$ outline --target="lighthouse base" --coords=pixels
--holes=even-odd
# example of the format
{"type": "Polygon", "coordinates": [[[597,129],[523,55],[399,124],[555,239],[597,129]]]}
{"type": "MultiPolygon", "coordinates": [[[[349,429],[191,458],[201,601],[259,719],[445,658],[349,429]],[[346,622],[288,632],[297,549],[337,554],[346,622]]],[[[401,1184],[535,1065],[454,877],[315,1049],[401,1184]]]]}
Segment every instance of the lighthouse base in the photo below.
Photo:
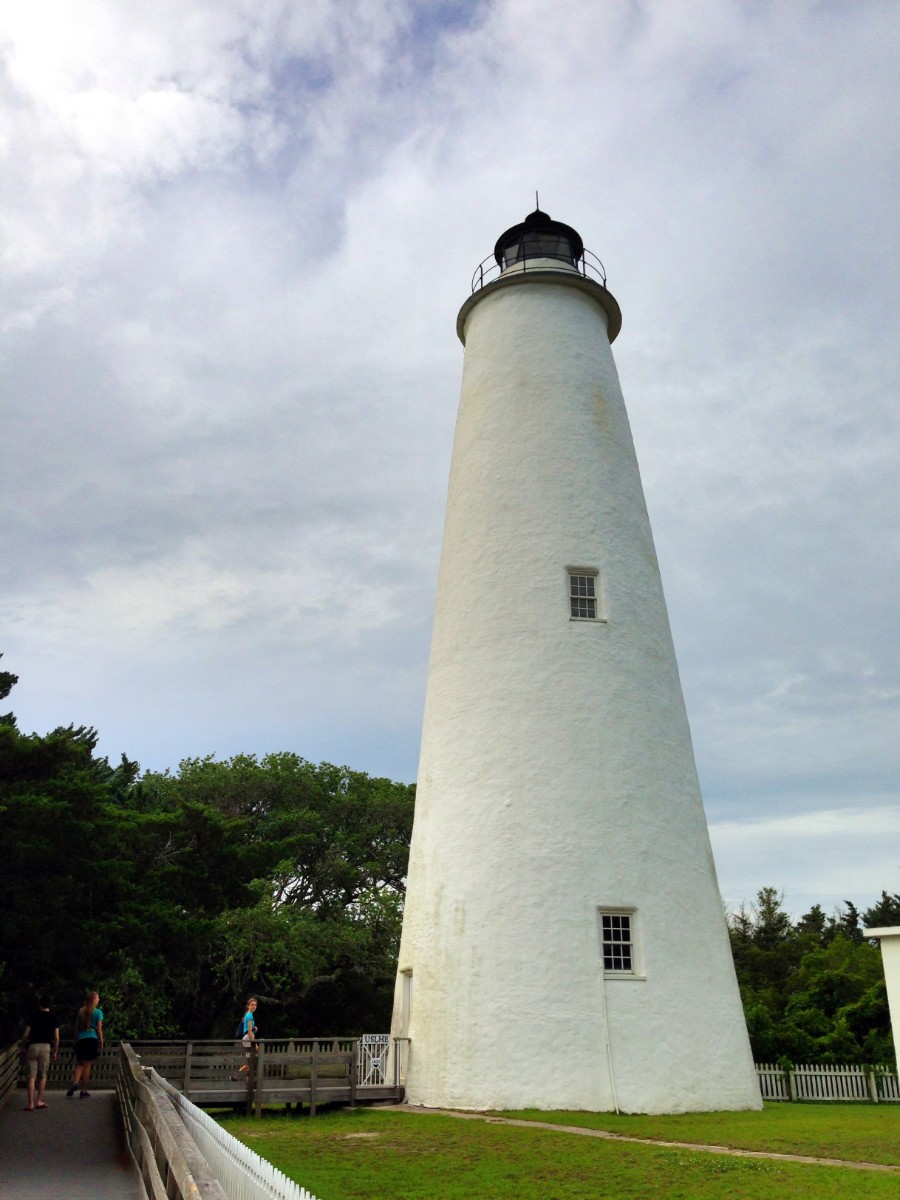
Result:
{"type": "MultiPolygon", "coordinates": [[[[761,1109],[762,1102],[721,910],[697,902],[696,881],[692,882],[694,904],[688,911],[670,894],[652,899],[631,914],[635,958],[631,972],[604,971],[595,911],[584,905],[583,919],[554,922],[537,894],[509,896],[503,926],[484,892],[475,905],[453,894],[453,880],[443,878],[438,909],[416,907],[405,927],[392,1033],[403,1049],[401,1065],[408,1104],[464,1110],[554,1110],[615,1111],[652,1114],[761,1109]],[[477,937],[479,924],[491,936],[477,937]]],[[[441,879],[437,861],[431,878],[441,879]]]]}

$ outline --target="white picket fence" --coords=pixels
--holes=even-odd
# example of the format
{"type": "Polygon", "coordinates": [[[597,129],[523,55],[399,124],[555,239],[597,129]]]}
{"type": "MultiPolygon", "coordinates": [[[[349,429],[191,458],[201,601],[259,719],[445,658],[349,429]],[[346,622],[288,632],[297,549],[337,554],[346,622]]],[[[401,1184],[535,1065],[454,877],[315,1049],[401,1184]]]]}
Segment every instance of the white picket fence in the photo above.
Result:
{"type": "Polygon", "coordinates": [[[186,1098],[153,1068],[148,1068],[150,1081],[165,1091],[177,1109],[185,1126],[218,1180],[231,1200],[317,1200],[313,1194],[289,1178],[226,1131],[205,1112],[186,1098]]]}
{"type": "Polygon", "coordinates": [[[766,1100],[794,1101],[798,1100],[841,1101],[900,1102],[900,1081],[897,1073],[884,1066],[794,1065],[786,1072],[778,1064],[756,1064],[762,1097],[766,1100]]]}

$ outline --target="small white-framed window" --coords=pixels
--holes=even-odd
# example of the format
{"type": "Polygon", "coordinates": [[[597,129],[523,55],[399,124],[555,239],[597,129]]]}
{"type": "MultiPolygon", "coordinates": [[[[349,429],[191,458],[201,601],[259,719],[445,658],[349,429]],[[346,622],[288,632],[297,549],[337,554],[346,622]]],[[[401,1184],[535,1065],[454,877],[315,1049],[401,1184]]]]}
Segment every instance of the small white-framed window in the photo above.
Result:
{"type": "Polygon", "coordinates": [[[568,567],[567,571],[569,610],[570,620],[595,621],[602,619],[599,580],[599,572],[594,568],[568,567]]]}
{"type": "Polygon", "coordinates": [[[630,908],[599,908],[598,913],[602,967],[604,975],[640,977],[639,947],[637,939],[636,909],[630,908]]]}

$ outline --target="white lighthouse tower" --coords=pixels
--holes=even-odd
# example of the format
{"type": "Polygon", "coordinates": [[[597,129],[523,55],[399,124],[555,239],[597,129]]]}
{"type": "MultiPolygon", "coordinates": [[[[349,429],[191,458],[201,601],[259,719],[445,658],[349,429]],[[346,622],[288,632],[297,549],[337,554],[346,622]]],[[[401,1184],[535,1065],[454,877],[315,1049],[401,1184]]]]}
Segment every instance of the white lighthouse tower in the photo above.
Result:
{"type": "Polygon", "coordinates": [[[622,321],[601,269],[591,272],[579,233],[538,210],[499,237],[490,272],[480,271],[456,322],[465,357],[440,568],[392,1034],[402,1041],[407,1102],[420,1105],[488,1109],[525,1107],[656,1112],[758,1108],[761,1102],[728,942],[655,551],[626,411],[610,347],[622,321]]]}

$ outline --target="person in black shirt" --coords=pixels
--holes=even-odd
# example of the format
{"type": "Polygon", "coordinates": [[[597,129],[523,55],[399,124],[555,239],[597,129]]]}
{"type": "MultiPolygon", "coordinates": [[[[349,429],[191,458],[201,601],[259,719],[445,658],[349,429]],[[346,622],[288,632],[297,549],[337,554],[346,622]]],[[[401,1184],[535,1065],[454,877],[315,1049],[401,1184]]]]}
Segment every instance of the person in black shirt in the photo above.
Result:
{"type": "Polygon", "coordinates": [[[50,1011],[50,999],[42,996],[37,1008],[29,1018],[22,1037],[22,1051],[26,1058],[28,1099],[25,1111],[46,1109],[47,1105],[43,1100],[50,1060],[57,1060],[59,1044],[59,1023],[55,1014],[50,1011]],[[37,1095],[35,1103],[36,1076],[37,1080],[37,1095]]]}

